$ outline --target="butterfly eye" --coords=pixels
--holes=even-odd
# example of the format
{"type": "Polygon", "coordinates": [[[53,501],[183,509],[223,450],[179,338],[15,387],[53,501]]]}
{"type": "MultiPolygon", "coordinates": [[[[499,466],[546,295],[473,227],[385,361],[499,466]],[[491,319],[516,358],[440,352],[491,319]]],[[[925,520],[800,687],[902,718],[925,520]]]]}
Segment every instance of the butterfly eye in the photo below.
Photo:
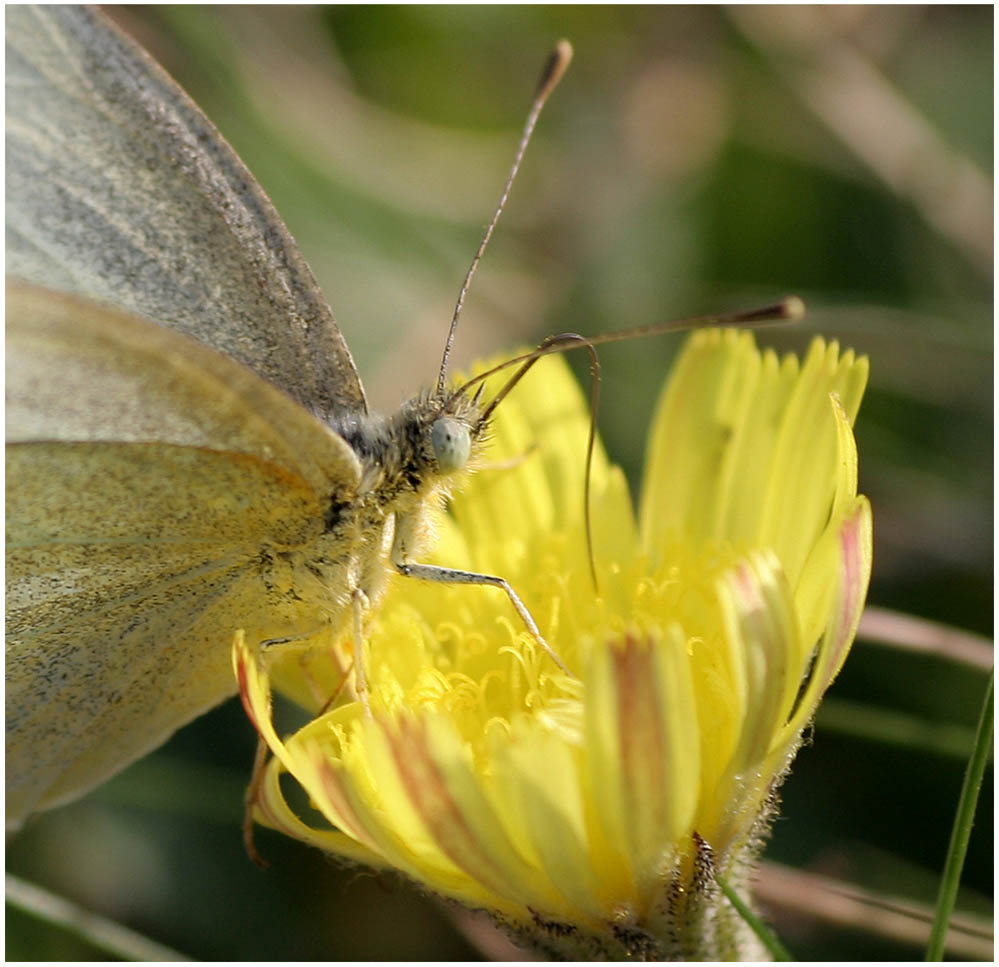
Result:
{"type": "Polygon", "coordinates": [[[432,445],[437,462],[442,472],[454,472],[464,468],[470,455],[471,443],[468,427],[452,417],[444,416],[435,420],[431,432],[432,445]]]}

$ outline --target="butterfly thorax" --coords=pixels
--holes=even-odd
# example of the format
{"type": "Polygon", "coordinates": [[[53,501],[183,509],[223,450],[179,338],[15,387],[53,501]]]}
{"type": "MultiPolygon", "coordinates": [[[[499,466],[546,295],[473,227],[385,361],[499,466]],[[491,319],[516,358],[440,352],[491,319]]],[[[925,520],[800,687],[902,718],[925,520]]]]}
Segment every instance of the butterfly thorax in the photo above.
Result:
{"type": "Polygon", "coordinates": [[[486,439],[478,402],[461,395],[446,402],[431,394],[421,394],[387,416],[361,414],[344,416],[331,421],[331,428],[349,444],[358,458],[362,472],[355,491],[330,494],[322,532],[304,546],[287,550],[267,561],[268,582],[295,589],[303,596],[290,607],[301,614],[317,606],[334,626],[342,626],[354,590],[361,590],[374,605],[382,595],[394,565],[417,561],[433,543],[433,518],[462,476],[474,462],[486,439]]]}

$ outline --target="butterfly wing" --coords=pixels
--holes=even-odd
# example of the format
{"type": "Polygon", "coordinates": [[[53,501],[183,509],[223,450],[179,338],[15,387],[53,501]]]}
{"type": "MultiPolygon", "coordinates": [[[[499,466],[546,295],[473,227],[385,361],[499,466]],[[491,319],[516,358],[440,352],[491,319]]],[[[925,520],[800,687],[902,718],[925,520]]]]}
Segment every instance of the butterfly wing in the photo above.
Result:
{"type": "Polygon", "coordinates": [[[263,191],[221,135],[172,79],[140,48],[96,10],[77,6],[20,6],[6,11],[6,235],[8,273],[49,287],[107,302],[188,334],[243,363],[324,420],[336,412],[365,411],[365,398],[351,356],[308,266],[263,191]]]}
{"type": "Polygon", "coordinates": [[[163,741],[174,729],[235,691],[227,653],[236,627],[260,637],[283,632],[282,621],[293,619],[285,599],[272,593],[264,564],[266,557],[307,544],[323,533],[332,502],[351,498],[361,474],[355,455],[342,439],[248,369],[180,334],[83,299],[16,282],[7,289],[7,815],[15,825],[31,812],[76,796],[163,741]]]}

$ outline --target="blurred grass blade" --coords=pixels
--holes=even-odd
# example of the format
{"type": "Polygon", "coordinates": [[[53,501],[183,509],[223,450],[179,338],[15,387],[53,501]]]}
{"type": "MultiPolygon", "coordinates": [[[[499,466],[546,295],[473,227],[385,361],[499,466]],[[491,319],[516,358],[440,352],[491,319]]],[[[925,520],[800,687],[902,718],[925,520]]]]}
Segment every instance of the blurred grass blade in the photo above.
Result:
{"type": "Polygon", "coordinates": [[[994,651],[992,642],[978,635],[944,624],[916,616],[869,605],[862,616],[857,637],[868,642],[894,647],[904,650],[933,655],[986,671],[993,668],[994,651]]]}
{"type": "Polygon", "coordinates": [[[940,961],[942,957],[950,918],[954,905],[966,854],[982,780],[993,736],[994,674],[990,677],[977,730],[975,744],[965,775],[937,902],[936,912],[926,953],[926,961],[940,961]]]}
{"type": "Polygon", "coordinates": [[[783,962],[794,961],[794,957],[784,946],[774,933],[762,920],[741,898],[723,876],[716,874],[715,879],[724,894],[753,932],[771,954],[774,960],[783,962]]]}
{"type": "Polygon", "coordinates": [[[919,107],[885,76],[878,64],[858,45],[837,36],[828,12],[816,6],[799,8],[798,16],[776,18],[763,6],[747,5],[729,9],[731,20],[751,42],[767,55],[771,64],[786,80],[791,91],[829,130],[893,192],[912,203],[927,224],[954,245],[984,278],[991,278],[993,265],[991,212],[992,186],[987,172],[952,144],[919,107]],[[878,125],[869,124],[869,117],[878,117],[878,125]]]}
{"type": "MultiPolygon", "coordinates": [[[[791,868],[769,861],[762,864],[754,888],[754,895],[765,907],[797,920],[802,916],[816,922],[843,927],[851,933],[860,934],[919,949],[928,943],[934,911],[930,905],[840,880],[824,874],[791,868]]],[[[992,960],[993,934],[991,917],[960,912],[952,917],[948,935],[947,954],[950,959],[974,961],[992,960]]]]}
{"type": "Polygon", "coordinates": [[[815,721],[818,729],[877,743],[922,752],[927,752],[965,762],[974,741],[973,727],[937,721],[928,718],[877,706],[864,702],[827,697],[820,708],[815,721]]]}
{"type": "Polygon", "coordinates": [[[187,961],[189,958],[130,929],[83,908],[38,886],[8,873],[5,882],[7,904],[80,937],[95,947],[123,960],[140,961],[187,961]]]}

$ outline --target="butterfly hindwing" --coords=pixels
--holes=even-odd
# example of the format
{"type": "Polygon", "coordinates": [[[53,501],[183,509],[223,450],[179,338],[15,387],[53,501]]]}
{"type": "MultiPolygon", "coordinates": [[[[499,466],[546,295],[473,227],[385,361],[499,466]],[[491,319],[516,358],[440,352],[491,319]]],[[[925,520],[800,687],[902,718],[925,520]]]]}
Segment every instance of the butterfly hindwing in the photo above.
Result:
{"type": "MultiPolygon", "coordinates": [[[[284,632],[300,615],[273,586],[272,559],[322,536],[330,502],[350,500],[360,479],[356,456],[343,440],[249,370],[180,334],[76,297],[19,283],[8,284],[7,394],[7,820],[78,794],[159,743],[179,726],[234,691],[227,649],[237,626],[260,639],[284,632]]],[[[320,613],[303,593],[300,608],[320,613]]]]}

